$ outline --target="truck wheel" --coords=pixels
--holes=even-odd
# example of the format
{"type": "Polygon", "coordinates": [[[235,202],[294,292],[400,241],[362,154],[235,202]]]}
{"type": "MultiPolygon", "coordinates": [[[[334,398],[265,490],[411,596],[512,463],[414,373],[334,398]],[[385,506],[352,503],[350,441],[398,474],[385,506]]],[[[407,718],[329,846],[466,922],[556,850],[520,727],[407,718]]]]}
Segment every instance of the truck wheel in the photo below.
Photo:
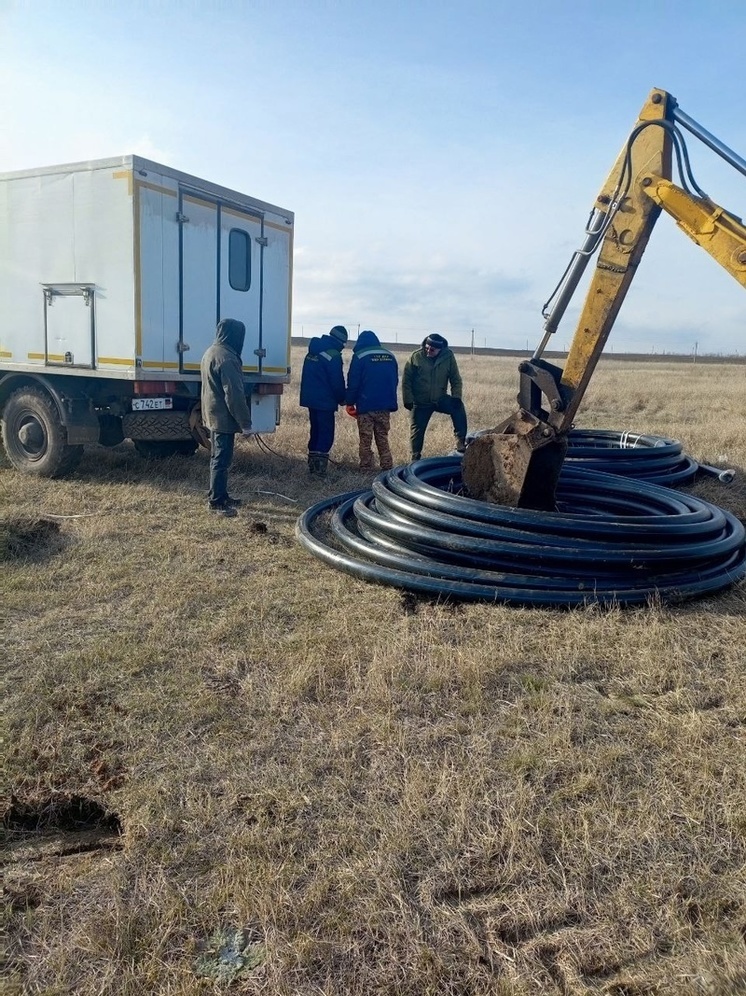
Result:
{"type": "Polygon", "coordinates": [[[193,440],[170,440],[164,441],[142,440],[133,440],[135,450],[140,456],[150,459],[164,459],[175,455],[188,456],[193,455],[199,445],[193,440]]]}
{"type": "Polygon", "coordinates": [[[67,445],[67,434],[54,401],[43,390],[26,387],[18,390],[10,396],[3,411],[2,434],[5,451],[10,463],[19,471],[49,478],[60,477],[70,472],[78,463],[83,453],[83,445],[67,445]]]}

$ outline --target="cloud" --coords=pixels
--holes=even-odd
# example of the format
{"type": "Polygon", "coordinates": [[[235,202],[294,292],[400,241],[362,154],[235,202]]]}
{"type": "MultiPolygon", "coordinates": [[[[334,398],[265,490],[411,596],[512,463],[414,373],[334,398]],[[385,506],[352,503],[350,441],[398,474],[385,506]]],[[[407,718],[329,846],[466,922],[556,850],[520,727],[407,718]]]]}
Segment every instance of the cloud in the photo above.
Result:
{"type": "Polygon", "coordinates": [[[406,260],[396,267],[350,254],[314,256],[300,250],[296,256],[294,313],[296,324],[326,323],[342,315],[352,326],[359,321],[365,327],[416,329],[438,328],[450,331],[460,330],[467,335],[476,324],[482,327],[511,302],[513,307],[524,305],[530,285],[526,280],[496,270],[449,262],[435,258],[418,261],[406,260]]]}

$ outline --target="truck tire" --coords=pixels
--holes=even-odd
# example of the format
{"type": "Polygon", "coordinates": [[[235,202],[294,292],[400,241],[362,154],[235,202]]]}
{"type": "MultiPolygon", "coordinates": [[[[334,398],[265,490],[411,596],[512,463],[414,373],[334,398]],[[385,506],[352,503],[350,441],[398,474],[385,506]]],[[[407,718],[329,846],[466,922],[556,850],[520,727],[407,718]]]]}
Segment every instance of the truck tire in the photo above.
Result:
{"type": "Polygon", "coordinates": [[[83,445],[68,445],[66,431],[55,403],[47,393],[38,388],[24,387],[11,394],[3,410],[2,427],[3,442],[6,454],[13,467],[22,472],[48,478],[61,477],[70,472],[78,463],[83,453],[83,445]]]}
{"type": "Polygon", "coordinates": [[[158,441],[135,439],[133,443],[136,451],[140,456],[150,459],[163,459],[173,456],[192,456],[198,447],[196,440],[176,440],[158,441]]]}
{"type": "Polygon", "coordinates": [[[175,410],[171,411],[156,411],[127,413],[122,420],[123,435],[136,441],[168,442],[177,441],[187,441],[192,438],[189,422],[189,413],[185,411],[175,410]]]}

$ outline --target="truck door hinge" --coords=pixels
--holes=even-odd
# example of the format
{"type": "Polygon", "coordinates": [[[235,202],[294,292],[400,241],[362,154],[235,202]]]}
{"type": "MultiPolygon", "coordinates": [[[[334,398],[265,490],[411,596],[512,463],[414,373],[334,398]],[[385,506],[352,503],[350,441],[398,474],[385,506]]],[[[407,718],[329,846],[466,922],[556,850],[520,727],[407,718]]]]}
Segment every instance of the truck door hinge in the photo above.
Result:
{"type": "Polygon", "coordinates": [[[181,212],[176,212],[176,219],[177,223],[182,224],[189,222],[189,217],[181,212]]]}
{"type": "Polygon", "coordinates": [[[253,351],[256,356],[261,358],[265,358],[267,353],[266,348],[258,348],[253,351]]]}
{"type": "Polygon", "coordinates": [[[255,237],[255,241],[261,246],[266,247],[268,244],[268,238],[264,236],[255,237]]]}
{"type": "Polygon", "coordinates": [[[184,342],[178,342],[176,346],[177,353],[183,353],[190,350],[190,345],[184,342]]]}

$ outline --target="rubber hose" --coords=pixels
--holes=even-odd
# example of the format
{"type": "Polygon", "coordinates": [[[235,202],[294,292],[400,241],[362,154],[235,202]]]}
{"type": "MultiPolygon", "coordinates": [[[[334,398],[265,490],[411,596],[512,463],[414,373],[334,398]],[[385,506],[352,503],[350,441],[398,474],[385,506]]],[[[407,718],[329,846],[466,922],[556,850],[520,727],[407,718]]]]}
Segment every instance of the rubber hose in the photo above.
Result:
{"type": "Polygon", "coordinates": [[[435,596],[549,606],[569,606],[583,604],[643,604],[652,599],[679,601],[716,592],[746,576],[746,529],[735,516],[707,502],[654,484],[565,464],[558,487],[558,512],[545,512],[501,506],[461,496],[460,457],[424,459],[380,474],[370,490],[348,493],[319,502],[300,515],[295,533],[303,546],[326,563],[353,576],[435,596]]]}

